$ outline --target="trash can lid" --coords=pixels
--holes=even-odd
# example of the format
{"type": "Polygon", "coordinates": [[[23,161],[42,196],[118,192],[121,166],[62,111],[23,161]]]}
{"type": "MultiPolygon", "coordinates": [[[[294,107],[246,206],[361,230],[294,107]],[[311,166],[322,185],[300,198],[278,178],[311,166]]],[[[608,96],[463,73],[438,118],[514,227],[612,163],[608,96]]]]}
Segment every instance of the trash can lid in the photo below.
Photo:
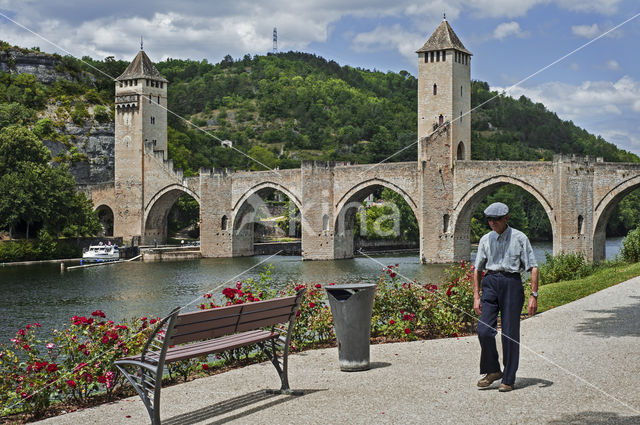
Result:
{"type": "Polygon", "coordinates": [[[330,285],[326,285],[325,288],[328,292],[329,291],[333,289],[340,290],[352,290],[365,289],[369,288],[376,287],[376,284],[366,284],[362,283],[360,284],[346,284],[330,285]]]}

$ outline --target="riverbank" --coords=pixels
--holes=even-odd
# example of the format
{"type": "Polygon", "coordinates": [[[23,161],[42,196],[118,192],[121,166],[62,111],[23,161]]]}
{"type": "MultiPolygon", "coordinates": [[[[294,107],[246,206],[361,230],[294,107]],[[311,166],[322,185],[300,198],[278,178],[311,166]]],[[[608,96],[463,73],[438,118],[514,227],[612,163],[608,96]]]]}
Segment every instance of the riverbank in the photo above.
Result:
{"type": "MultiPolygon", "coordinates": [[[[506,394],[497,392],[497,382],[482,391],[476,387],[479,350],[476,336],[377,345],[371,346],[371,370],[349,373],[339,372],[337,348],[313,350],[289,356],[289,375],[292,388],[303,391],[303,396],[266,395],[264,389],[278,387],[278,378],[268,361],[166,388],[162,391],[161,416],[165,424],[228,423],[256,423],[265,424],[296,423],[313,424],[464,423],[516,422],[521,424],[610,423],[640,423],[640,392],[629,390],[640,386],[640,371],[633,361],[640,347],[639,318],[640,278],[635,278],[563,306],[545,312],[521,323],[522,345],[520,367],[513,392],[506,394]]],[[[138,396],[47,419],[39,423],[46,425],[62,425],[82,423],[105,424],[119,423],[146,424],[150,420],[138,396]]]]}

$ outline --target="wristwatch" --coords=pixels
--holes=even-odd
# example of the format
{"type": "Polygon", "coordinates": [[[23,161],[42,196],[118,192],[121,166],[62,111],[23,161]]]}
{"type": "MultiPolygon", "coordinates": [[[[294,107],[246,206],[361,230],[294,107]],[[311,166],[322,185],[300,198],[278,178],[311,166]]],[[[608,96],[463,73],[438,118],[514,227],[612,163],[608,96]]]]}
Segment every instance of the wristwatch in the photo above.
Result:
{"type": "Polygon", "coordinates": [[[538,296],[538,292],[536,291],[532,291],[531,294],[534,298],[537,298],[538,296]]]}

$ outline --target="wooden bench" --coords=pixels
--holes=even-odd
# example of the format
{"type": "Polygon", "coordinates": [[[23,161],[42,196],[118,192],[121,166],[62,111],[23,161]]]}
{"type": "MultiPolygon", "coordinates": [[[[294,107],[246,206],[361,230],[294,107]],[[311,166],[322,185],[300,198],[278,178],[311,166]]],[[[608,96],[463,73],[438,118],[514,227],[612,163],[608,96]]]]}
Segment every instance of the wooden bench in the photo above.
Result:
{"type": "Polygon", "coordinates": [[[250,345],[257,344],[274,365],[281,381],[281,389],[268,392],[287,393],[295,393],[290,390],[287,371],[289,343],[299,305],[306,289],[302,288],[296,295],[187,313],[180,313],[180,308],[174,309],[171,314],[160,322],[148,339],[140,355],[116,360],[115,364],[138,393],[147,409],[153,425],[160,424],[160,397],[164,364],[172,362],[200,357],[250,345]]]}

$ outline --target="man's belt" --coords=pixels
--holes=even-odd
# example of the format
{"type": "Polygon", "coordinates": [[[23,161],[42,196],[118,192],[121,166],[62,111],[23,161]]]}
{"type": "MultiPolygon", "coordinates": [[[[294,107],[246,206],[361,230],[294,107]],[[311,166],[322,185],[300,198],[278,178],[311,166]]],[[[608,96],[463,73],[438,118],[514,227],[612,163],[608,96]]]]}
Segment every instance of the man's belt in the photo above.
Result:
{"type": "Polygon", "coordinates": [[[521,279],[521,274],[517,272],[496,271],[491,270],[487,270],[485,274],[488,275],[502,275],[506,277],[515,278],[521,279]]]}

